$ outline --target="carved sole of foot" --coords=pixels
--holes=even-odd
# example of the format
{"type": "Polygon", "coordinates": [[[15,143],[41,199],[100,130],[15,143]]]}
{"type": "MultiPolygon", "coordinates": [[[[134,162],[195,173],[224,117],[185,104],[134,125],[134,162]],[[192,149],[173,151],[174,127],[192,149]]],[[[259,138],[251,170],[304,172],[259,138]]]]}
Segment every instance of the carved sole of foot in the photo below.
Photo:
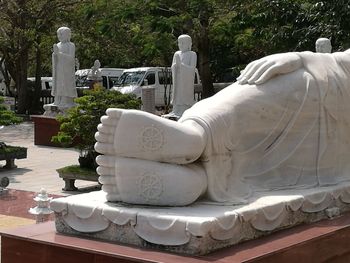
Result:
{"type": "Polygon", "coordinates": [[[106,188],[101,188],[112,198],[116,198],[112,201],[122,201],[127,203],[166,206],[182,206],[190,204],[197,200],[207,189],[207,179],[203,168],[195,164],[185,165],[169,164],[131,158],[126,158],[103,155],[99,155],[96,160],[99,165],[98,172],[103,178],[99,181],[108,183],[106,188]],[[109,176],[115,173],[115,184],[116,188],[113,187],[114,180],[109,176]]]}
{"type": "Polygon", "coordinates": [[[103,154],[112,155],[164,162],[183,164],[190,163],[199,158],[204,148],[204,139],[196,127],[182,123],[179,123],[162,118],[149,113],[136,110],[111,109],[106,110],[107,115],[101,118],[101,124],[98,125],[98,131],[95,136],[97,142],[95,146],[96,151],[103,154]]]}

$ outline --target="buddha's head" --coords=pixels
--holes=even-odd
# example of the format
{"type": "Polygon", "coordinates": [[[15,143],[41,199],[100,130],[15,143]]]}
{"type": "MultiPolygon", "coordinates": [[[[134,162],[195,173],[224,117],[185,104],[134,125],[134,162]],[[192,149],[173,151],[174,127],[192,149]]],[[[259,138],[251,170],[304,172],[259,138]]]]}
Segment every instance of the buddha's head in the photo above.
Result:
{"type": "Polygon", "coordinates": [[[315,45],[316,51],[318,53],[331,53],[332,49],[331,41],[327,38],[318,38],[315,45]]]}
{"type": "Polygon", "coordinates": [[[60,42],[69,42],[70,40],[71,34],[71,30],[67,27],[60,27],[57,31],[57,36],[60,42]]]}
{"type": "Polygon", "coordinates": [[[191,49],[192,44],[192,40],[190,36],[185,34],[178,36],[178,44],[179,50],[184,52],[186,51],[190,51],[191,49]]]}

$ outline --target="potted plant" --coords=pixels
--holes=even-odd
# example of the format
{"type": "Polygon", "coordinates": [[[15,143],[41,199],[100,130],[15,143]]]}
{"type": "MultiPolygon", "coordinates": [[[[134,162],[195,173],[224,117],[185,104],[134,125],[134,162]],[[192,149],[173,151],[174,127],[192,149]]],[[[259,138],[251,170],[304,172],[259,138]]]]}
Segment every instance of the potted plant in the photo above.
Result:
{"type": "Polygon", "coordinates": [[[101,116],[105,115],[106,109],[114,107],[128,109],[139,109],[141,104],[140,100],[136,99],[135,95],[123,94],[117,91],[105,90],[87,90],[82,97],[75,99],[76,106],[70,109],[66,116],[58,116],[57,118],[60,123],[60,130],[58,134],[52,137],[53,142],[62,144],[67,146],[72,145],[80,150],[79,162],[81,167],[95,169],[97,166],[95,159],[98,154],[94,149],[95,140],[94,136],[97,131],[97,126],[100,122],[101,116]]]}
{"type": "Polygon", "coordinates": [[[0,126],[5,125],[5,126],[8,125],[17,124],[23,121],[22,118],[16,116],[14,112],[7,109],[5,105],[3,104],[4,102],[4,98],[0,96],[0,126]]]}
{"type": "Polygon", "coordinates": [[[23,147],[13,146],[6,145],[5,143],[1,142],[0,143],[0,160],[19,159],[23,159],[27,157],[27,148],[23,147]]]}
{"type": "MultiPolygon", "coordinates": [[[[22,159],[27,157],[27,148],[15,146],[11,146],[7,145],[3,142],[0,141],[0,160],[6,160],[6,163],[5,168],[13,168],[17,167],[14,164],[14,159],[22,159]]],[[[7,125],[17,124],[21,122],[22,122],[22,118],[16,116],[14,112],[9,110],[3,105],[4,101],[4,97],[0,97],[0,129],[7,125]]]]}

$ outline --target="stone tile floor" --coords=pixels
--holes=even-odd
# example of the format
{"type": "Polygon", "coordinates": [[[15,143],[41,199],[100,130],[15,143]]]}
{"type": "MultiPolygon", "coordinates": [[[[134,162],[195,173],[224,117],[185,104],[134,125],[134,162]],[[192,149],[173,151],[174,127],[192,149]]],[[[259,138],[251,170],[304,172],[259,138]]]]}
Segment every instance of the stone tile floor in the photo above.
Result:
{"type": "MultiPolygon", "coordinates": [[[[80,190],[72,192],[61,191],[64,184],[63,180],[59,178],[56,169],[69,165],[77,164],[79,155],[78,151],[72,148],[63,148],[42,146],[34,145],[34,126],[32,122],[28,121],[18,125],[5,126],[0,132],[0,140],[9,145],[27,147],[27,159],[14,160],[18,168],[9,170],[2,168],[6,161],[0,161],[0,178],[4,176],[10,178],[10,183],[6,191],[0,192],[0,230],[30,224],[35,224],[35,217],[27,212],[29,209],[37,205],[33,199],[42,188],[46,189],[50,197],[57,197],[80,193],[99,189],[97,183],[84,181],[76,181],[76,185],[80,190]]],[[[51,215],[50,220],[54,219],[51,215]]]]}
{"type": "MultiPolygon", "coordinates": [[[[0,177],[7,176],[10,180],[10,184],[7,188],[11,189],[22,190],[34,192],[38,192],[41,188],[45,188],[49,194],[66,195],[75,194],[78,192],[64,192],[61,190],[64,185],[63,180],[59,178],[56,169],[69,165],[77,164],[79,154],[77,150],[72,148],[65,148],[53,147],[34,145],[34,128],[32,122],[25,122],[19,125],[7,126],[0,130],[0,141],[2,141],[9,145],[27,147],[27,158],[23,159],[15,160],[15,164],[19,167],[11,170],[0,168],[0,177]]],[[[97,184],[93,182],[81,181],[77,181],[76,186],[84,191],[88,188],[96,186],[97,184]]],[[[0,167],[5,164],[5,161],[0,161],[0,167]]]]}

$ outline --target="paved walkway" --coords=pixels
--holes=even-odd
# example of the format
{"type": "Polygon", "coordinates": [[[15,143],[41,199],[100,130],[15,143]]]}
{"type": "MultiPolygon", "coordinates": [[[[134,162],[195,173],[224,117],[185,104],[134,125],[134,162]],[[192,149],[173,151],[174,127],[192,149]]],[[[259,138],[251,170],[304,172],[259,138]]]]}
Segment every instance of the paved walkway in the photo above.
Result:
{"type": "MultiPolygon", "coordinates": [[[[73,164],[78,164],[78,151],[72,148],[64,148],[41,146],[34,145],[34,126],[32,122],[25,122],[19,125],[6,126],[2,129],[0,129],[0,141],[2,141],[9,145],[27,147],[27,159],[14,160],[18,168],[9,170],[0,168],[0,176],[7,176],[10,180],[9,189],[23,190],[27,191],[38,192],[41,188],[45,188],[48,193],[58,195],[66,195],[80,193],[78,192],[66,192],[61,190],[64,185],[63,179],[59,178],[56,169],[73,164]]],[[[91,190],[90,188],[97,185],[97,183],[85,181],[76,181],[76,186],[83,191],[91,190]]],[[[0,161],[0,166],[4,165],[6,161],[0,161]]]]}
{"type": "MultiPolygon", "coordinates": [[[[21,124],[9,126],[0,129],[0,141],[4,142],[8,145],[27,147],[27,159],[14,160],[18,168],[10,170],[2,168],[6,161],[0,161],[0,178],[6,176],[11,180],[7,190],[0,193],[0,231],[5,229],[18,227],[22,225],[35,224],[35,216],[31,214],[27,211],[37,205],[33,199],[42,188],[46,189],[50,197],[55,197],[81,193],[89,191],[98,190],[98,184],[93,182],[83,181],[76,181],[76,185],[80,190],[72,192],[62,191],[64,184],[63,180],[59,178],[56,169],[73,164],[78,164],[78,151],[72,148],[68,149],[64,148],[41,146],[34,145],[34,126],[32,122],[25,122],[21,124]]],[[[51,215],[49,220],[53,220],[53,215],[51,215]]],[[[0,240],[0,248],[1,246],[1,238],[0,240]]]]}

